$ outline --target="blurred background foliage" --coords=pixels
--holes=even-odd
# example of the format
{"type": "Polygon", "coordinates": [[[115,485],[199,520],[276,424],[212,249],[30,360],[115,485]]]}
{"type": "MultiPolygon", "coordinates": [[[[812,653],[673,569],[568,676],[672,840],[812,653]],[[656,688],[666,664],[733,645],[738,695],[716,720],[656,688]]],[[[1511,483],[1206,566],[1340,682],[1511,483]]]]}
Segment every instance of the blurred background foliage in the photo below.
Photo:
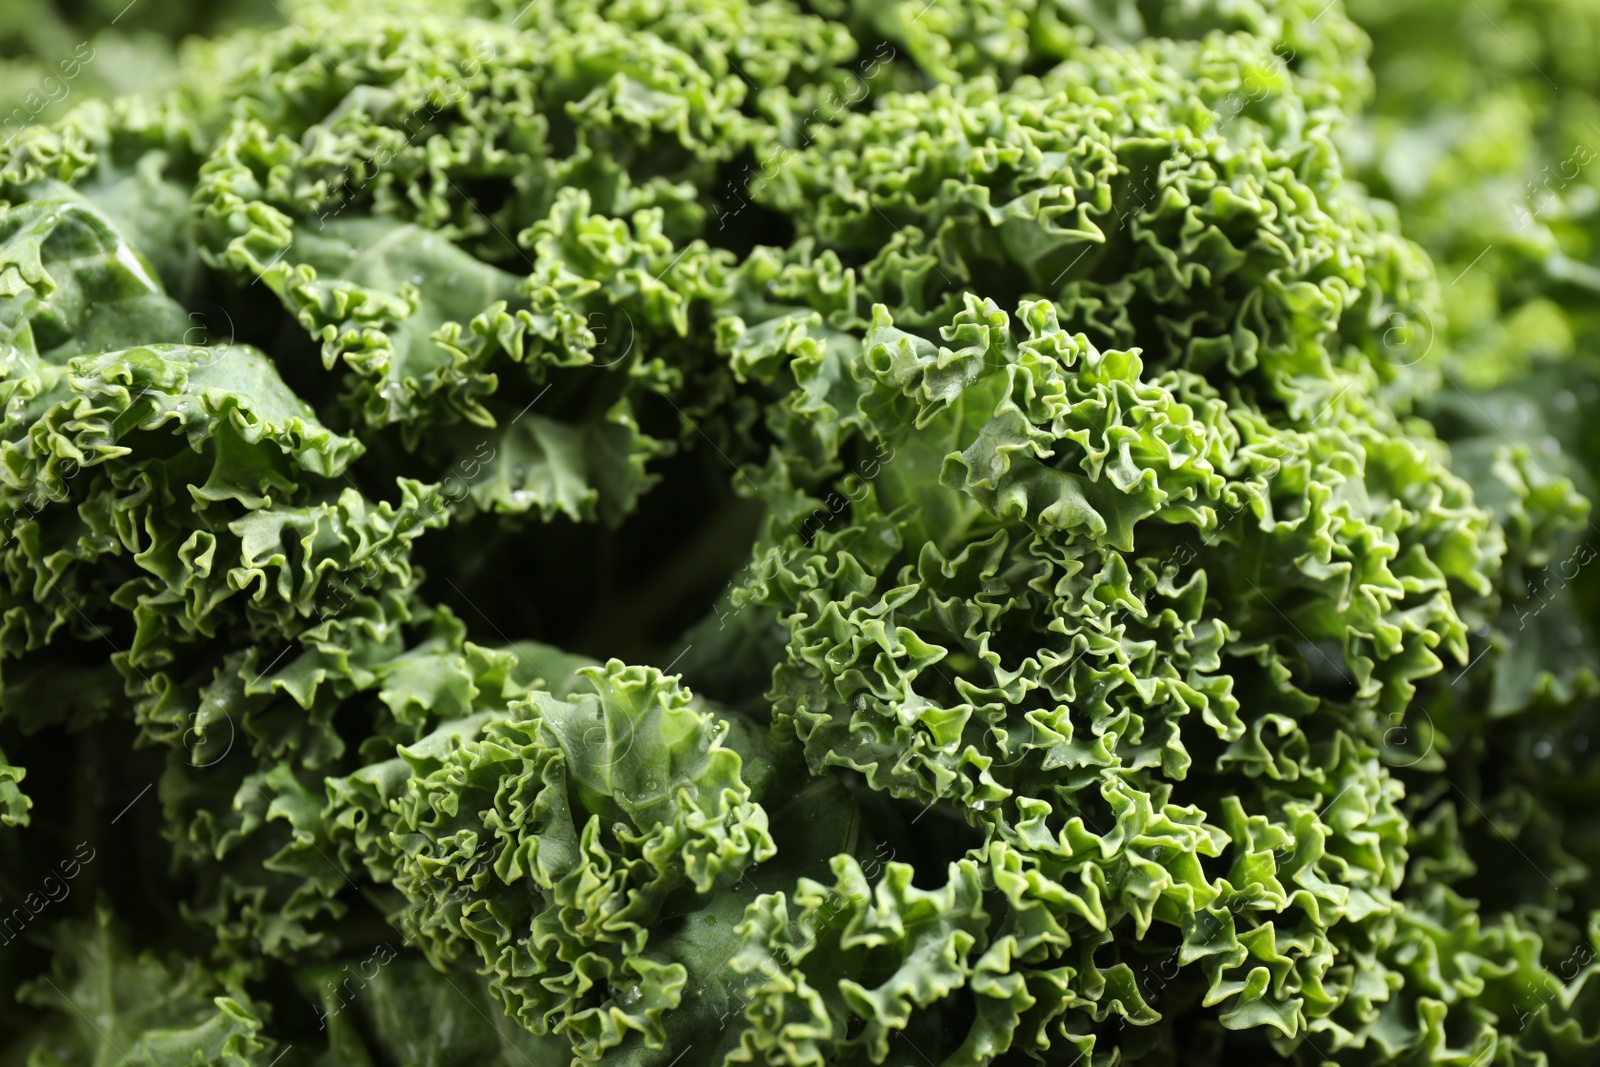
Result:
{"type": "MultiPolygon", "coordinates": [[[[1405,234],[1435,259],[1446,322],[1395,325],[1401,336],[1413,332],[1443,348],[1443,386],[1422,410],[1453,450],[1452,468],[1485,486],[1473,470],[1511,457],[1531,481],[1551,485],[1566,477],[1594,501],[1600,455],[1600,209],[1600,4],[1589,0],[1346,0],[1350,16],[1370,34],[1373,96],[1342,146],[1348,166],[1378,195],[1395,203],[1405,234]]],[[[1502,659],[1482,697],[1485,716],[1475,752],[1501,756],[1476,811],[1463,808],[1460,832],[1514,856],[1505,843],[1537,838],[1586,808],[1574,792],[1595,786],[1596,771],[1583,755],[1600,738],[1595,655],[1600,589],[1590,567],[1569,576],[1563,565],[1600,533],[1592,511],[1587,522],[1551,545],[1511,544],[1502,659]]],[[[1528,912],[1527,903],[1504,900],[1481,878],[1471,885],[1486,907],[1528,912]]],[[[1502,513],[1509,540],[1519,540],[1517,517],[1502,513]]],[[[1567,842],[1592,856],[1594,842],[1567,842]]]]}
{"type": "Polygon", "coordinates": [[[50,121],[85,99],[159,90],[175,77],[177,54],[188,38],[218,36],[249,26],[281,26],[286,16],[278,0],[116,0],[7,0],[0,4],[0,121],[21,109],[30,121],[50,121]]]}
{"type": "MultiPolygon", "coordinates": [[[[1600,293],[1600,97],[1600,3],[1572,0],[1348,0],[1350,14],[1371,34],[1376,97],[1345,151],[1374,192],[1397,203],[1407,235],[1423,244],[1435,259],[1445,287],[1457,376],[1481,388],[1510,382],[1574,359],[1591,366],[1600,335],[1594,300],[1600,293]]],[[[1578,454],[1596,457],[1592,433],[1578,454]]],[[[1585,405],[1598,398],[1584,388],[1585,405]]]]}

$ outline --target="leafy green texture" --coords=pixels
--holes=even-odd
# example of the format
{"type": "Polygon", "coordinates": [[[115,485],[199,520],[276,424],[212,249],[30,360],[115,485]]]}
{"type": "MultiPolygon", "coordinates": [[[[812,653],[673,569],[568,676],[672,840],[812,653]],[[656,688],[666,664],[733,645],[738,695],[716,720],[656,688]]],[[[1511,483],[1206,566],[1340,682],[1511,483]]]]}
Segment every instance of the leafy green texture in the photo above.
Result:
{"type": "Polygon", "coordinates": [[[50,972],[18,990],[18,998],[49,1018],[47,1031],[38,1035],[30,1065],[50,1065],[83,1062],[124,1062],[143,1065],[212,1064],[242,1067],[272,1047],[258,1036],[262,1023],[243,994],[223,988],[196,963],[167,965],[150,953],[133,956],[115,929],[109,909],[97,907],[93,923],[59,926],[56,963],[50,972]]]}
{"type": "MultiPolygon", "coordinates": [[[[290,26],[186,42],[161,91],[82,103],[23,125],[0,148],[0,1049],[0,1064],[438,1065],[599,1064],[639,1067],[1069,1064],[1588,1065],[1600,1055],[1596,584],[1591,277],[1587,162],[1503,219],[1496,198],[1596,120],[1585,4],[1498,4],[1474,17],[1442,2],[823,0],[389,0],[283,5],[290,26]]],[[[164,35],[218,30],[172,9],[164,35]]]]}

